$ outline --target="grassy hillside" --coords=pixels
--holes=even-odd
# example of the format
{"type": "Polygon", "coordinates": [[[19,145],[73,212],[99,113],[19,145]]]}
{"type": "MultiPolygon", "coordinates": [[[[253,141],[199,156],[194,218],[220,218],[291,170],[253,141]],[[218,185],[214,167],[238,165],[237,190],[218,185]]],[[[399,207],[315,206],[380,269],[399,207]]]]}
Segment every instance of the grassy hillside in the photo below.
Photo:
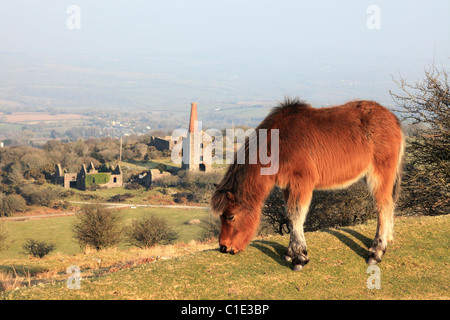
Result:
{"type": "MultiPolygon", "coordinates": [[[[300,272],[292,272],[289,264],[281,260],[280,256],[288,243],[288,236],[277,236],[254,240],[245,252],[233,256],[219,253],[214,243],[198,252],[167,259],[162,259],[113,272],[99,273],[93,276],[91,271],[81,265],[81,289],[68,289],[66,285],[67,275],[59,274],[61,280],[7,292],[0,297],[6,299],[276,299],[449,299],[449,293],[448,256],[450,216],[396,218],[396,243],[390,246],[383,261],[379,266],[381,273],[381,289],[367,289],[368,276],[365,259],[377,225],[372,221],[364,225],[334,229],[326,229],[306,234],[311,262],[300,272]]],[[[73,259],[67,263],[75,264],[73,259]]]]}

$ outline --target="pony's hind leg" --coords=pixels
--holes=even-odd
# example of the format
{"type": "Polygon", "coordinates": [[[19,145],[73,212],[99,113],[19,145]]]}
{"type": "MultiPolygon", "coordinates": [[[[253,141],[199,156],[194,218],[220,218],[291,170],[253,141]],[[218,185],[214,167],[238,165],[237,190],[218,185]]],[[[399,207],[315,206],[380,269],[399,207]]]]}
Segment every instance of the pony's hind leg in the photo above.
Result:
{"type": "Polygon", "coordinates": [[[287,212],[290,222],[290,240],[289,245],[283,257],[286,260],[292,262],[294,271],[300,271],[309,261],[304,233],[304,224],[312,196],[312,191],[302,197],[296,197],[291,193],[284,191],[287,212]]]}
{"type": "Polygon", "coordinates": [[[376,233],[367,261],[370,266],[381,262],[381,259],[387,249],[387,245],[393,242],[394,235],[393,230],[394,200],[392,195],[394,182],[390,177],[390,175],[370,175],[367,180],[367,183],[373,195],[376,205],[378,216],[376,233]]]}

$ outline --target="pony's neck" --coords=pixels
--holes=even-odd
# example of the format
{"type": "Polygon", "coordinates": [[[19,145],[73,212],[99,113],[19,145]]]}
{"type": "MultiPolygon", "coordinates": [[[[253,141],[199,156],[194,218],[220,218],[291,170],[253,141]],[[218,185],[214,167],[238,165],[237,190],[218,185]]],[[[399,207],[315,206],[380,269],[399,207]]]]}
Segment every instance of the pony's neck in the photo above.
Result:
{"type": "Polygon", "coordinates": [[[273,176],[265,175],[261,175],[259,166],[252,166],[252,170],[247,173],[245,181],[243,188],[243,200],[243,207],[248,211],[253,211],[260,212],[265,200],[273,188],[275,183],[273,176]]]}

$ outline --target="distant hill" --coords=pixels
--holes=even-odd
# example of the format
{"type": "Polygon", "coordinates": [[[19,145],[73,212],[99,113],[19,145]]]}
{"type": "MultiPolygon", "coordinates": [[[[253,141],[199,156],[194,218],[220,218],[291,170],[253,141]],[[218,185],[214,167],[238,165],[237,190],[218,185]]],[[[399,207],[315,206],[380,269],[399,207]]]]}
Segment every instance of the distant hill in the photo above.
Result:
{"type": "Polygon", "coordinates": [[[0,53],[0,110],[26,108],[29,112],[41,108],[67,109],[73,111],[100,109],[135,110],[184,112],[191,102],[197,101],[207,117],[213,118],[226,113],[236,118],[262,117],[270,107],[286,95],[302,97],[316,106],[336,104],[355,98],[372,99],[385,103],[392,103],[388,91],[394,87],[391,76],[401,70],[401,64],[410,69],[411,61],[395,59],[388,61],[384,59],[369,57],[365,60],[348,57],[312,54],[306,51],[301,53],[289,52],[276,58],[260,53],[257,59],[239,59],[230,55],[182,54],[143,56],[95,56],[79,55],[67,56],[0,53]]]}

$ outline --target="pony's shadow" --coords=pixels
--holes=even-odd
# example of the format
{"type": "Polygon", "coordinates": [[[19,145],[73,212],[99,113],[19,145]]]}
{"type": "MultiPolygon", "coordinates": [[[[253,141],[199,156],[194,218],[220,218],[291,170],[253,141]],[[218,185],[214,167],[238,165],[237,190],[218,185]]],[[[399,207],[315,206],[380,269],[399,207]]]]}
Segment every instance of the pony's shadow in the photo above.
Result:
{"type": "Polygon", "coordinates": [[[283,266],[291,266],[291,263],[281,258],[286,250],[286,247],[276,242],[269,241],[265,240],[255,240],[249,245],[257,249],[271,258],[279,264],[283,266]]]}
{"type": "Polygon", "coordinates": [[[357,231],[345,228],[341,228],[337,230],[335,229],[325,229],[321,232],[325,232],[334,236],[349,248],[365,260],[369,254],[369,248],[371,247],[373,240],[358,232],[357,231]],[[352,238],[342,232],[347,233],[360,241],[364,245],[362,246],[356,242],[352,238]]]}
{"type": "MultiPolygon", "coordinates": [[[[371,247],[373,240],[358,232],[357,231],[345,228],[339,229],[324,229],[320,231],[325,232],[334,236],[349,248],[365,260],[369,254],[369,248],[371,247]],[[353,237],[360,241],[362,245],[356,242],[352,237],[353,237]]],[[[291,263],[284,260],[282,257],[287,247],[275,242],[264,240],[256,240],[251,243],[251,246],[259,250],[266,255],[271,258],[279,264],[283,266],[291,266],[291,263]]]]}

